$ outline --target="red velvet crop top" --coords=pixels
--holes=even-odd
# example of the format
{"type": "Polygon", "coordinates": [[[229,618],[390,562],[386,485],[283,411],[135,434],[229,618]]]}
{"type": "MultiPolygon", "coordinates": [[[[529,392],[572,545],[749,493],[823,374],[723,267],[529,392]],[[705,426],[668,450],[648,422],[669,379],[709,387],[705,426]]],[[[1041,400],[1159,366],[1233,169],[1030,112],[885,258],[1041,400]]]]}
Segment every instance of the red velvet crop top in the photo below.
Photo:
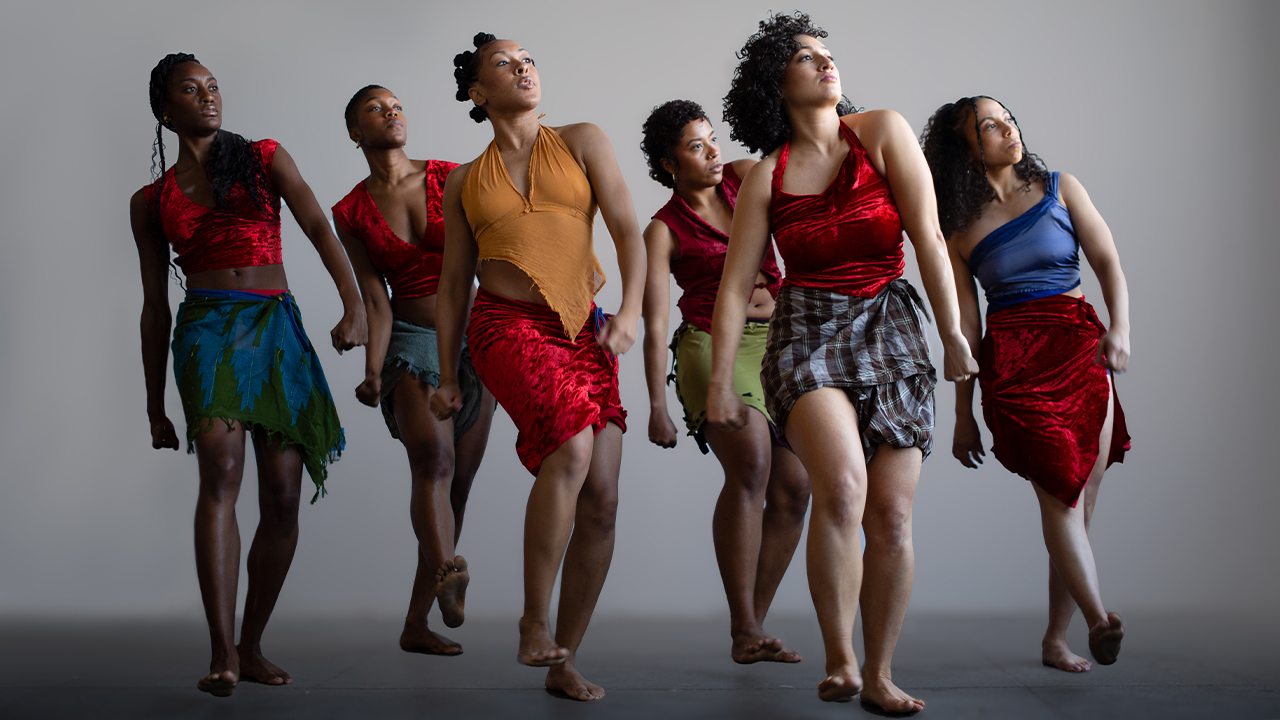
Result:
{"type": "Polygon", "coordinates": [[[902,223],[887,182],[875,169],[854,132],[841,121],[840,129],[851,149],[836,177],[823,193],[815,195],[792,195],[781,191],[782,181],[788,158],[790,143],[784,144],[772,177],[771,222],[773,234],[788,273],[782,285],[827,288],[846,295],[872,297],[903,273],[902,223]]]}
{"type": "MultiPolygon", "coordinates": [[[[728,236],[701,218],[677,192],[653,217],[666,225],[679,242],[680,257],[671,264],[671,272],[683,293],[677,304],[685,321],[710,334],[714,305],[723,273],[728,240],[728,236]]],[[[732,210],[736,204],[736,196],[741,182],[730,163],[723,164],[723,179],[716,189],[732,210]]],[[[775,298],[781,285],[781,275],[770,243],[759,270],[769,280],[765,287],[775,298]]]]}
{"type": "MultiPolygon", "coordinates": [[[[228,193],[225,209],[207,207],[191,201],[178,187],[171,166],[162,179],[159,206],[160,223],[166,238],[177,255],[175,262],[187,276],[198,272],[281,263],[280,196],[271,187],[269,200],[270,213],[264,214],[246,198],[242,189],[237,186],[228,193]]],[[[264,139],[252,143],[250,148],[260,156],[266,176],[270,178],[277,144],[274,140],[264,139]]],[[[155,184],[149,184],[142,189],[149,208],[154,206],[156,189],[155,184]]]]}
{"type": "Polygon", "coordinates": [[[444,241],[444,226],[442,209],[443,187],[447,176],[458,163],[428,159],[425,180],[427,207],[427,225],[425,235],[414,243],[404,241],[388,226],[362,181],[352,191],[332,208],[333,219],[353,236],[363,242],[373,265],[382,273],[395,297],[414,298],[436,294],[443,261],[444,241]]]}

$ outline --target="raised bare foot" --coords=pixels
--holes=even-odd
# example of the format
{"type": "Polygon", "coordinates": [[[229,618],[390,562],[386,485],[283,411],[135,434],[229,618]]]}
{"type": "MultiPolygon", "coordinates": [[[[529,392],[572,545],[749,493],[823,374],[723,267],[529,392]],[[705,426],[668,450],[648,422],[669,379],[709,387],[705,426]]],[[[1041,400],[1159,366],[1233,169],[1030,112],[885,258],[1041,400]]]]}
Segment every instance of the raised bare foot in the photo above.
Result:
{"type": "Polygon", "coordinates": [[[234,694],[238,681],[237,675],[229,670],[225,670],[221,672],[213,672],[198,681],[197,686],[198,690],[208,693],[216,697],[226,697],[234,694]]]}
{"type": "Polygon", "coordinates": [[[793,663],[800,662],[801,656],[797,653],[784,647],[781,641],[768,635],[762,631],[758,630],[753,632],[744,632],[734,637],[731,649],[731,657],[734,662],[741,664],[750,664],[763,661],[793,663]]]}
{"type": "Polygon", "coordinates": [[[407,619],[399,642],[401,649],[406,652],[423,654],[452,656],[462,654],[463,650],[461,645],[431,631],[425,623],[412,623],[407,619]]]}
{"type": "Polygon", "coordinates": [[[593,701],[602,699],[605,695],[604,689],[587,680],[579,673],[571,662],[564,662],[559,665],[550,668],[544,683],[547,690],[554,694],[562,694],[571,699],[582,701],[593,701]]]}
{"type": "Polygon", "coordinates": [[[877,714],[881,713],[891,716],[899,716],[912,715],[924,709],[925,701],[910,696],[897,687],[890,678],[873,675],[865,679],[865,686],[862,690],[860,699],[865,709],[877,714]]]}
{"type": "Polygon", "coordinates": [[[848,702],[864,688],[860,672],[856,665],[846,665],[839,667],[830,673],[818,686],[818,693],[820,700],[827,702],[848,702]]]}
{"type": "Polygon", "coordinates": [[[459,627],[464,621],[465,594],[469,580],[466,560],[458,554],[452,561],[448,560],[443,562],[437,572],[435,592],[445,626],[452,628],[459,627]]]}
{"type": "Polygon", "coordinates": [[[1124,632],[1120,616],[1115,613],[1109,613],[1104,621],[1099,623],[1090,629],[1088,642],[1091,654],[1100,665],[1109,665],[1115,663],[1118,657],[1124,632]]]}
{"type": "Polygon", "coordinates": [[[1042,641],[1042,662],[1045,666],[1069,672],[1082,673],[1090,670],[1093,666],[1088,660],[1072,652],[1064,640],[1046,640],[1042,641]]]}
{"type": "Polygon", "coordinates": [[[248,651],[244,648],[238,648],[240,659],[240,678],[258,683],[277,686],[291,683],[292,679],[289,673],[265,659],[260,650],[248,651]]]}
{"type": "Polygon", "coordinates": [[[567,649],[556,644],[550,633],[547,621],[522,618],[519,625],[520,631],[520,641],[517,659],[523,664],[538,667],[546,667],[562,664],[568,659],[569,653],[567,649]]]}

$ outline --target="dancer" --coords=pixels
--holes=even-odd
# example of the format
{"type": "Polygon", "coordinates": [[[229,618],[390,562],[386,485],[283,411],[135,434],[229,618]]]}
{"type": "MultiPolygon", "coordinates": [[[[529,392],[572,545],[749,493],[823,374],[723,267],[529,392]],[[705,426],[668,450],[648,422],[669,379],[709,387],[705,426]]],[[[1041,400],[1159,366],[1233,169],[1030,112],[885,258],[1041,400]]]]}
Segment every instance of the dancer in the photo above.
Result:
{"type": "Polygon", "coordinates": [[[753,411],[742,431],[726,432],[706,424],[706,396],[711,364],[711,316],[723,268],[734,204],[742,176],[757,162],[749,159],[723,164],[715,133],[700,105],[679,99],[656,107],[644,124],[643,149],[650,168],[650,177],[674,191],[671,198],[656,214],[644,233],[649,262],[644,307],[644,361],[650,401],[649,438],[666,449],[676,446],[676,430],[667,409],[665,386],[670,274],[684,291],[677,304],[684,318],[670,343],[675,359],[673,375],[688,431],[704,454],[711,448],[724,469],[726,479],[713,513],[713,542],[731,613],[731,659],[742,664],[761,661],[800,662],[800,655],[763,631],[763,620],[800,539],[809,497],[808,479],[797,457],[783,443],[769,417],[759,376],[768,324],[782,279],[770,244],[757,271],[733,373],[734,390],[753,411]]]}
{"type": "Polygon", "coordinates": [[[186,419],[188,452],[196,453],[201,477],[195,519],[196,567],[212,645],[210,672],[197,687],[216,696],[230,696],[241,678],[278,686],[292,681],[289,674],[264,658],[259,643],[296,550],[301,473],[304,466],[317,487],[314,499],[324,493],[327,464],[337,459],[344,445],[343,433],[315,351],[306,336],[281,263],[280,203],[283,199],[319,253],[342,298],[344,316],[330,334],[338,352],[366,343],[366,318],[354,277],[321,209],[288,153],[273,140],[250,141],[221,129],[222,103],[216,78],[190,54],[178,53],[164,57],[151,72],[150,103],[157,122],[154,158],[159,157],[159,175],[130,199],[131,226],[139,253],[144,299],[140,331],[153,448],[179,448],[177,433],[164,411],[166,340],[171,324],[167,284],[170,244],[186,277],[187,297],[178,309],[172,343],[175,376],[186,419]],[[241,546],[235,508],[243,474],[246,436],[251,436],[257,464],[261,518],[248,556],[248,589],[239,645],[234,643],[234,618],[241,546]],[[181,145],[176,163],[166,170],[162,127],[175,132],[181,145]]]}
{"type": "Polygon", "coordinates": [[[813,508],[806,550],[809,582],[824,641],[827,677],[818,685],[821,700],[848,700],[861,691],[861,701],[890,712],[915,712],[925,705],[893,684],[890,665],[912,586],[911,506],[922,460],[932,447],[934,371],[929,361],[916,292],[902,277],[904,229],[912,242],[943,342],[945,378],[962,380],[977,370],[958,324],[954,285],[937,219],[929,172],[909,125],[897,114],[886,110],[849,114],[836,65],[806,14],[772,15],[746,43],[724,109],[735,139],[767,155],[743,180],[713,322],[713,362],[707,421],[728,431],[744,425],[749,414],[732,387],[733,366],[751,288],[772,231],[787,270],[770,328],[762,372],[769,412],[802,462],[812,482],[813,508]],[[860,600],[867,659],[860,673],[853,650],[852,631],[860,600]],[[859,523],[866,534],[865,569],[859,546],[859,523]]]}
{"type": "Polygon", "coordinates": [[[443,258],[444,228],[441,206],[444,181],[456,162],[411,160],[406,156],[407,122],[400,101],[385,87],[370,84],[354,94],[344,112],[348,133],[369,164],[370,174],[332,209],[336,228],[356,273],[369,321],[369,339],[365,355],[365,379],[356,389],[357,398],[367,406],[380,406],[390,433],[405,445],[411,472],[411,520],[419,541],[417,572],[400,645],[405,651],[447,655],[460,655],[463,647],[429,630],[426,615],[436,599],[447,627],[462,625],[469,574],[464,557],[454,554],[471,485],[484,452],[494,408],[493,398],[480,383],[464,347],[458,371],[464,404],[451,420],[438,420],[430,412],[429,401],[440,381],[436,331],[436,290],[443,258]]]}
{"type": "Polygon", "coordinates": [[[626,423],[618,389],[616,357],[633,345],[640,310],[644,269],[643,247],[632,204],[609,142],[598,127],[586,123],[549,127],[538,124],[539,74],[528,51],[513,42],[480,32],[472,41],[476,49],[458,54],[454,59],[459,101],[473,101],[472,119],[492,122],[495,139],[479,157],[451,172],[445,187],[446,254],[439,289],[440,386],[430,403],[439,418],[447,417],[463,404],[457,369],[464,325],[473,362],[480,378],[510,415],[518,430],[517,454],[535,478],[526,510],[524,541],[525,606],[520,625],[519,661],[529,665],[550,666],[545,687],[582,701],[603,698],[603,689],[585,679],[575,668],[575,654],[598,598],[612,557],[622,436],[626,423]],[[603,315],[592,300],[605,278],[593,250],[592,230],[597,204],[616,246],[622,281],[622,302],[617,316],[603,315]],[[562,558],[565,563],[554,639],[549,624],[550,596],[562,558]],[[467,325],[466,302],[479,262],[479,286],[467,325]]]}
{"type": "MultiPolygon", "coordinates": [[[[1050,555],[1048,628],[1042,641],[1042,663],[1069,672],[1087,672],[1092,663],[1070,651],[1064,635],[1078,603],[1088,623],[1090,652],[1101,665],[1116,662],[1124,631],[1119,615],[1105,612],[1088,531],[1103,472],[1111,463],[1122,461],[1130,439],[1109,375],[1126,369],[1129,356],[1128,290],[1111,233],[1079,181],[1067,173],[1048,172],[1039,157],[1025,150],[1017,121],[1000,102],[979,95],[945,104],[930,119],[920,140],[933,175],[941,221],[955,275],[963,331],[979,363],[983,414],[993,438],[993,453],[1006,468],[1030,480],[1040,504],[1044,541],[1050,555]],[[1099,280],[1111,322],[1110,330],[1102,324],[1080,290],[1079,252],[1081,248],[1099,280]],[[974,276],[986,290],[987,332],[984,338],[974,276]]],[[[981,433],[972,410],[974,381],[958,383],[953,454],[965,467],[976,468],[984,456],[981,433]]]]}

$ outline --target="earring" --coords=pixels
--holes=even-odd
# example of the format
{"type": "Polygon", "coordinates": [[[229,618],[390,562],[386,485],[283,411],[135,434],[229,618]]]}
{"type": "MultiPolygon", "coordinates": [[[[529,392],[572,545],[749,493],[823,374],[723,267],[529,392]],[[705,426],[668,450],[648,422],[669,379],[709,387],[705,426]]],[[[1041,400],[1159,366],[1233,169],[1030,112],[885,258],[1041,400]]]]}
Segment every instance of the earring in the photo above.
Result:
{"type": "Polygon", "coordinates": [[[670,173],[672,177],[673,183],[678,184],[678,178],[676,174],[677,173],[671,172],[673,173],[670,173]]]}
{"type": "Polygon", "coordinates": [[[355,143],[356,148],[359,149],[361,148],[361,142],[360,140],[356,140],[355,143]]]}
{"type": "Polygon", "coordinates": [[[171,124],[171,120],[169,116],[165,114],[162,118],[162,122],[165,126],[169,126],[171,124]]]}

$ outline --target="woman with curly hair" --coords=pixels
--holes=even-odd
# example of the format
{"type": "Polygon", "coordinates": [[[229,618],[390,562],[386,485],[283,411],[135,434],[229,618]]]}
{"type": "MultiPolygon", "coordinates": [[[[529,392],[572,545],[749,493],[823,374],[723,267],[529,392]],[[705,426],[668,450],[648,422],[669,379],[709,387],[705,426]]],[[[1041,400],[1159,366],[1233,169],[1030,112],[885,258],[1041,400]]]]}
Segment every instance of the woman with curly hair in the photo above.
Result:
{"type": "MultiPolygon", "coordinates": [[[[1097,663],[1115,663],[1124,633],[1119,615],[1104,611],[1088,530],[1102,475],[1111,462],[1121,462],[1130,444],[1123,413],[1109,377],[1126,369],[1129,356],[1128,289],[1111,233],[1079,181],[1068,173],[1048,172],[1039,158],[1026,150],[1017,121],[999,101],[980,95],[944,105],[930,119],[921,141],[934,178],[942,230],[946,237],[955,277],[963,330],[979,363],[983,414],[993,437],[993,453],[1005,467],[1031,481],[1040,505],[1043,534],[1050,557],[1049,625],[1041,644],[1043,664],[1074,673],[1091,669],[1089,661],[1071,652],[1064,637],[1077,603],[1089,626],[1089,648],[1097,663]],[[1081,248],[1099,280],[1112,325],[1106,329],[1080,291],[1079,252],[1081,248]],[[984,338],[974,276],[983,284],[987,303],[987,332],[984,338]]],[[[974,381],[958,383],[953,455],[966,467],[976,468],[984,456],[981,434],[972,410],[974,381]]]]}
{"type": "Polygon", "coordinates": [[[512,418],[518,430],[517,454],[535,479],[528,502],[524,535],[524,613],[520,623],[519,661],[529,665],[550,666],[545,687],[582,701],[603,698],[603,689],[587,680],[575,669],[575,653],[592,614],[612,558],[624,415],[618,388],[616,356],[634,344],[644,279],[644,250],[632,203],[609,141],[596,125],[584,123],[548,127],[539,124],[540,77],[529,52],[516,43],[482,32],[473,38],[474,49],[454,58],[458,100],[472,102],[471,116],[478,122],[491,121],[495,138],[480,156],[450,173],[444,192],[446,250],[439,288],[440,385],[430,404],[440,419],[460,410],[462,402],[458,371],[463,329],[478,376],[512,418]],[[593,298],[605,279],[593,249],[593,222],[598,207],[616,247],[622,281],[622,303],[617,315],[609,317],[596,308],[593,298]],[[563,558],[558,623],[553,637],[548,619],[551,593],[563,558]],[[474,278],[480,282],[468,321],[467,303],[474,278]]]}
{"type": "Polygon", "coordinates": [[[715,550],[730,608],[733,661],[743,663],[763,661],[798,662],[802,658],[763,631],[763,619],[800,539],[809,497],[807,478],[797,458],[782,442],[765,406],[760,371],[766,333],[782,277],[770,246],[758,268],[734,369],[734,389],[745,404],[754,409],[741,432],[726,432],[706,424],[706,401],[711,362],[711,316],[722,273],[737,192],[743,176],[757,161],[746,159],[723,164],[715,134],[701,106],[690,101],[674,100],[655,108],[643,126],[643,148],[653,179],[674,191],[670,200],[655,214],[644,235],[649,260],[644,305],[644,359],[650,402],[649,438],[654,444],[671,449],[678,436],[667,409],[664,382],[670,275],[684,291],[677,304],[684,319],[669,344],[676,360],[672,374],[688,431],[704,454],[712,450],[725,470],[725,482],[714,510],[712,527],[715,550]]]}
{"type": "Polygon", "coordinates": [[[772,15],[744,45],[724,110],[734,138],[767,156],[743,180],[713,322],[713,362],[708,401],[708,422],[727,431],[744,426],[750,414],[733,389],[733,365],[754,280],[772,232],[787,270],[770,327],[762,372],[769,412],[806,468],[812,485],[813,507],[807,544],[808,579],[824,641],[827,677],[818,685],[821,700],[844,701],[861,692],[861,701],[890,712],[915,712],[925,706],[892,683],[891,661],[910,595],[914,563],[911,539],[911,508],[922,460],[932,446],[934,371],[929,359],[917,293],[904,279],[903,230],[911,240],[943,342],[945,378],[963,380],[977,370],[959,326],[954,286],[937,217],[928,168],[908,124],[895,112],[886,110],[849,114],[836,64],[806,14],[772,15]],[[854,654],[852,632],[860,602],[867,658],[860,671],[854,654]],[[866,534],[865,560],[859,545],[859,524],[866,534]]]}
{"type": "Polygon", "coordinates": [[[200,481],[195,520],[196,567],[212,644],[210,672],[197,687],[216,696],[231,696],[240,678],[278,686],[292,681],[290,675],[264,658],[259,643],[296,550],[301,474],[305,466],[321,496],[328,466],[342,451],[345,439],[317,355],[302,327],[281,259],[280,206],[282,198],[318,251],[342,298],[344,317],[331,332],[332,345],[341,353],[367,341],[366,317],[354,276],[319,206],[288,153],[272,139],[251,142],[222,128],[222,101],[216,78],[189,53],[166,55],[151,72],[150,105],[157,122],[154,157],[159,155],[159,171],[152,183],[135,193],[130,202],[131,224],[140,259],[144,301],[141,323],[143,361],[153,448],[179,448],[176,431],[164,411],[166,340],[171,324],[167,287],[170,245],[186,278],[187,296],[179,308],[173,334],[174,372],[186,419],[188,451],[198,455],[200,481]],[[234,509],[243,476],[246,437],[251,435],[258,468],[260,520],[248,557],[248,589],[239,645],[234,642],[234,622],[241,543],[234,509]],[[177,134],[181,149],[173,167],[165,169],[164,127],[177,134]]]}
{"type": "Polygon", "coordinates": [[[365,379],[356,389],[357,398],[367,406],[380,407],[390,433],[405,445],[411,472],[411,520],[419,541],[417,572],[400,644],[405,651],[447,655],[461,654],[462,646],[432,632],[427,625],[428,610],[437,599],[446,626],[457,627],[464,621],[465,592],[470,578],[465,558],[454,554],[471,485],[484,452],[494,409],[493,397],[481,385],[464,347],[458,371],[464,404],[453,418],[441,421],[430,412],[429,401],[440,381],[436,329],[436,293],[444,251],[443,184],[456,163],[437,160],[409,160],[403,149],[407,141],[407,121],[400,100],[384,86],[370,85],[358,90],[343,112],[349,137],[364,154],[371,173],[332,209],[336,229],[356,273],[369,321],[369,338],[365,355],[365,379]]]}

